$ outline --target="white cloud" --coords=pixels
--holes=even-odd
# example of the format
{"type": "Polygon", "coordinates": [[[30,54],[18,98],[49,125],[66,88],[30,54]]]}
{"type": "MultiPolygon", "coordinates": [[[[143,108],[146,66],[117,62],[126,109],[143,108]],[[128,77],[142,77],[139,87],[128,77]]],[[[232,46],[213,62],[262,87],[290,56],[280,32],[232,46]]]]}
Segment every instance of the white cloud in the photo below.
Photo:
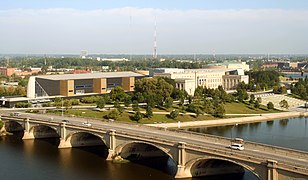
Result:
{"type": "Polygon", "coordinates": [[[88,49],[91,53],[144,53],[151,54],[153,43],[154,19],[157,18],[158,49],[159,53],[211,53],[214,48],[218,53],[306,53],[308,48],[308,38],[305,34],[308,30],[308,11],[272,9],[212,10],[176,10],[126,7],[124,8],[87,10],[65,9],[61,8],[53,9],[22,9],[0,10],[0,22],[1,26],[0,33],[0,53],[78,53],[82,49],[88,49]]]}

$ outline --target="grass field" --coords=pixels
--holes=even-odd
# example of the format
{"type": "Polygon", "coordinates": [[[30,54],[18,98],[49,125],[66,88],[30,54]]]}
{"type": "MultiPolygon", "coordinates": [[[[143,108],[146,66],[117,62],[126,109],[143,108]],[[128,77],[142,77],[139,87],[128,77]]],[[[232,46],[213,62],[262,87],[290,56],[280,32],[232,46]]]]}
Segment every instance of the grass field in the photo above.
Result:
{"type": "Polygon", "coordinates": [[[248,104],[244,103],[233,102],[231,103],[227,103],[224,105],[226,112],[226,114],[256,114],[265,113],[269,113],[282,112],[278,110],[268,110],[266,106],[260,105],[260,108],[254,108],[253,105],[248,104]]]}
{"type": "MultiPolygon", "coordinates": [[[[194,121],[207,120],[220,119],[214,117],[210,115],[200,115],[197,117],[189,114],[179,115],[176,119],[172,119],[167,116],[169,115],[158,114],[154,114],[152,118],[148,118],[144,117],[138,122],[143,124],[150,123],[166,123],[182,121],[180,122],[194,121]]],[[[264,106],[261,105],[259,109],[254,108],[253,105],[242,103],[234,102],[232,103],[227,103],[223,106],[225,106],[226,114],[254,114],[267,113],[282,112],[277,110],[269,110],[264,106]]],[[[84,110],[68,109],[63,113],[67,116],[76,116],[93,118],[105,120],[107,119],[106,116],[109,112],[108,110],[103,111],[89,110],[84,110]]],[[[124,122],[137,123],[137,122],[132,119],[133,113],[124,112],[115,120],[119,122],[124,122]]],[[[169,112],[178,107],[176,105],[172,108],[167,109],[159,108],[153,108],[153,112],[169,112]]],[[[48,113],[61,114],[61,111],[48,111],[48,113]]],[[[144,111],[146,110],[140,107],[140,111],[144,111]]],[[[131,111],[131,108],[126,109],[131,111]]],[[[229,117],[224,117],[227,118],[229,117]]]]}

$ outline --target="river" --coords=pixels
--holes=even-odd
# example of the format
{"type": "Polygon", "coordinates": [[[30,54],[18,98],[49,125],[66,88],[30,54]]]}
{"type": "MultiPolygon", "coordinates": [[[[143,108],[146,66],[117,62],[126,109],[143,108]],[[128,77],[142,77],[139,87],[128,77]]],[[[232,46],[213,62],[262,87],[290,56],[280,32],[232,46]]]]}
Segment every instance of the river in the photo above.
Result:
{"type": "MultiPolygon", "coordinates": [[[[121,164],[105,161],[105,151],[99,147],[79,149],[81,148],[57,149],[58,139],[40,140],[27,140],[23,141],[19,136],[8,136],[6,137],[0,137],[0,155],[1,161],[0,165],[1,179],[28,179],[35,180],[46,179],[44,180],[53,179],[61,180],[64,179],[85,180],[89,179],[93,180],[97,179],[104,180],[145,180],[165,180],[174,179],[171,175],[155,169],[135,163],[125,163],[121,164]]],[[[244,125],[204,128],[189,129],[195,131],[230,137],[232,132],[232,137],[240,137],[248,140],[287,147],[308,151],[308,144],[307,119],[303,118],[294,118],[287,120],[273,121],[249,124],[244,125]]],[[[205,180],[232,179],[228,177],[215,176],[217,177],[193,178],[195,180],[203,179],[205,180]]],[[[247,172],[242,179],[247,180],[256,179],[250,172],[247,172]]]]}
{"type": "Polygon", "coordinates": [[[235,138],[236,137],[241,138],[245,140],[267,144],[272,145],[295,149],[304,151],[308,151],[308,117],[301,117],[299,118],[292,118],[280,120],[271,121],[254,123],[234,125],[214,127],[193,128],[185,129],[191,131],[227,137],[229,138],[231,137],[235,138]]]}

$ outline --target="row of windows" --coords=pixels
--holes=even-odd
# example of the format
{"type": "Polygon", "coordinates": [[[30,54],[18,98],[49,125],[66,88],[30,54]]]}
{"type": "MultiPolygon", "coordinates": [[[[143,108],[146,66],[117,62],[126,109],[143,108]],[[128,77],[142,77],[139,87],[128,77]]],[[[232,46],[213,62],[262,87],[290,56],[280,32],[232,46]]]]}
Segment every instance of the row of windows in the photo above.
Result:
{"type": "Polygon", "coordinates": [[[92,85],[77,85],[76,84],[75,89],[84,88],[92,88],[92,85]]]}

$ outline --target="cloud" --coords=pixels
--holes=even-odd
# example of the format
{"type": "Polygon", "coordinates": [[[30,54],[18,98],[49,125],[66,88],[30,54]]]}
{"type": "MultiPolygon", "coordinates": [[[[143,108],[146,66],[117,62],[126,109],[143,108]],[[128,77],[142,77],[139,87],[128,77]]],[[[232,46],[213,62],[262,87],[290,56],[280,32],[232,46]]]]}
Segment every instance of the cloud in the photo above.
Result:
{"type": "Polygon", "coordinates": [[[196,53],[211,53],[214,48],[218,53],[306,53],[308,48],[308,38],[305,34],[308,30],[308,10],[256,9],[246,9],[236,10],[232,9],[220,10],[207,10],[195,9],[187,10],[143,8],[124,7],[124,8],[84,10],[62,8],[48,9],[20,9],[0,10],[0,42],[6,42],[0,44],[0,53],[79,53],[81,49],[87,49],[91,53],[117,53],[152,54],[153,45],[154,21],[157,20],[157,36],[158,52],[171,54],[196,53]]]}

